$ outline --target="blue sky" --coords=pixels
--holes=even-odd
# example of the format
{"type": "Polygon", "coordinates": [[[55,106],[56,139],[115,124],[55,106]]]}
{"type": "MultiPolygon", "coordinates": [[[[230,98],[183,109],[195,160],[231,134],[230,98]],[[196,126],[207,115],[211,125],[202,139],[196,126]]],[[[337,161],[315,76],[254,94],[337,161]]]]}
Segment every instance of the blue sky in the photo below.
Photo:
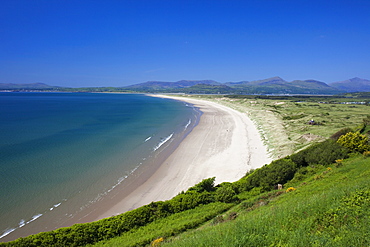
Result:
{"type": "Polygon", "coordinates": [[[52,85],[77,87],[88,86],[124,86],[152,80],[167,81],[212,79],[221,82],[264,79],[275,76],[279,76],[288,81],[299,79],[315,79],[329,83],[356,77],[370,79],[370,1],[292,0],[248,0],[240,1],[196,0],[168,1],[146,0],[97,1],[39,0],[1,0],[0,5],[0,83],[29,83],[40,82],[52,85]]]}

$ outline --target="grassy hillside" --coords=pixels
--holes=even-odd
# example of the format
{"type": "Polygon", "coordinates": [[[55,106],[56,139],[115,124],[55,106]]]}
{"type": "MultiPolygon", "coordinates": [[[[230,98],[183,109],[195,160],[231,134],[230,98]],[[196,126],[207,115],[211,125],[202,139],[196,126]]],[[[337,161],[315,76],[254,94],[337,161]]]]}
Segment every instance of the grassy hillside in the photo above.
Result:
{"type": "Polygon", "coordinates": [[[206,224],[200,229],[185,233],[175,238],[169,239],[162,246],[370,246],[370,240],[370,159],[360,155],[344,161],[340,168],[333,165],[327,167],[319,166],[314,167],[310,172],[297,179],[298,175],[290,182],[283,187],[287,188],[292,187],[296,190],[289,192],[283,191],[280,195],[276,192],[261,193],[255,196],[251,193],[245,195],[245,200],[226,214],[234,211],[237,215],[236,219],[231,221],[219,220],[219,224],[215,225],[211,222],[206,224]]]}

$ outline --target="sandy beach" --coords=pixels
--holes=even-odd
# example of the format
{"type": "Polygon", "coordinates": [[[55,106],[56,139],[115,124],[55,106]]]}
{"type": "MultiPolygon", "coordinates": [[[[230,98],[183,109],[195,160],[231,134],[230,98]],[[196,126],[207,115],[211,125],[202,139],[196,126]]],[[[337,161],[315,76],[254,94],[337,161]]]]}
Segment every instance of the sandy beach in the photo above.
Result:
{"type": "Polygon", "coordinates": [[[260,135],[255,125],[245,114],[219,104],[203,100],[172,96],[165,96],[155,95],[155,97],[165,97],[183,101],[193,104],[203,112],[199,123],[177,148],[151,177],[124,198],[118,203],[99,216],[96,220],[119,214],[136,208],[154,201],[161,201],[170,199],[182,191],[184,191],[206,178],[216,177],[216,184],[223,182],[231,182],[236,181],[245,175],[248,170],[258,168],[271,162],[266,146],[262,142],[260,135]]]}

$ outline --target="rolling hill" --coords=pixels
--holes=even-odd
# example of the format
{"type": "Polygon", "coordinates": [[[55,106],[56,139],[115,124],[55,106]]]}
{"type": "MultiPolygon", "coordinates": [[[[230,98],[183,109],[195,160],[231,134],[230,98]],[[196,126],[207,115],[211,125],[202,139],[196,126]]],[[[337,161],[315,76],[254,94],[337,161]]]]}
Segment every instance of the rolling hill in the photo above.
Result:
{"type": "Polygon", "coordinates": [[[370,92],[370,80],[363,79],[361,78],[356,77],[354,78],[343,81],[335,82],[328,84],[331,86],[344,91],[347,92],[370,92]]]}
{"type": "Polygon", "coordinates": [[[31,90],[35,89],[36,90],[43,89],[43,90],[47,89],[51,89],[60,88],[56,86],[52,86],[42,83],[32,83],[22,84],[4,83],[0,83],[0,90],[12,90],[16,89],[23,90],[31,90]]]}

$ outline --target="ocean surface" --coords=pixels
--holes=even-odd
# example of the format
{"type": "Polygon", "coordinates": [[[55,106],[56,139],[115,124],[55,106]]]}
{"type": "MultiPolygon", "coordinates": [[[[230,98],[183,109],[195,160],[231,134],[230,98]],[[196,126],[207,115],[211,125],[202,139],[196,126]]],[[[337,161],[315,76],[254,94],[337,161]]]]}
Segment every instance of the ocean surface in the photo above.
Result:
{"type": "Polygon", "coordinates": [[[121,184],[146,165],[151,165],[146,161],[155,159],[157,154],[177,145],[191,130],[197,123],[200,113],[191,105],[178,101],[135,94],[100,94],[78,93],[0,93],[0,238],[8,238],[25,227],[41,230],[52,230],[55,225],[59,225],[80,212],[94,207],[94,204],[120,188],[121,184]]]}

